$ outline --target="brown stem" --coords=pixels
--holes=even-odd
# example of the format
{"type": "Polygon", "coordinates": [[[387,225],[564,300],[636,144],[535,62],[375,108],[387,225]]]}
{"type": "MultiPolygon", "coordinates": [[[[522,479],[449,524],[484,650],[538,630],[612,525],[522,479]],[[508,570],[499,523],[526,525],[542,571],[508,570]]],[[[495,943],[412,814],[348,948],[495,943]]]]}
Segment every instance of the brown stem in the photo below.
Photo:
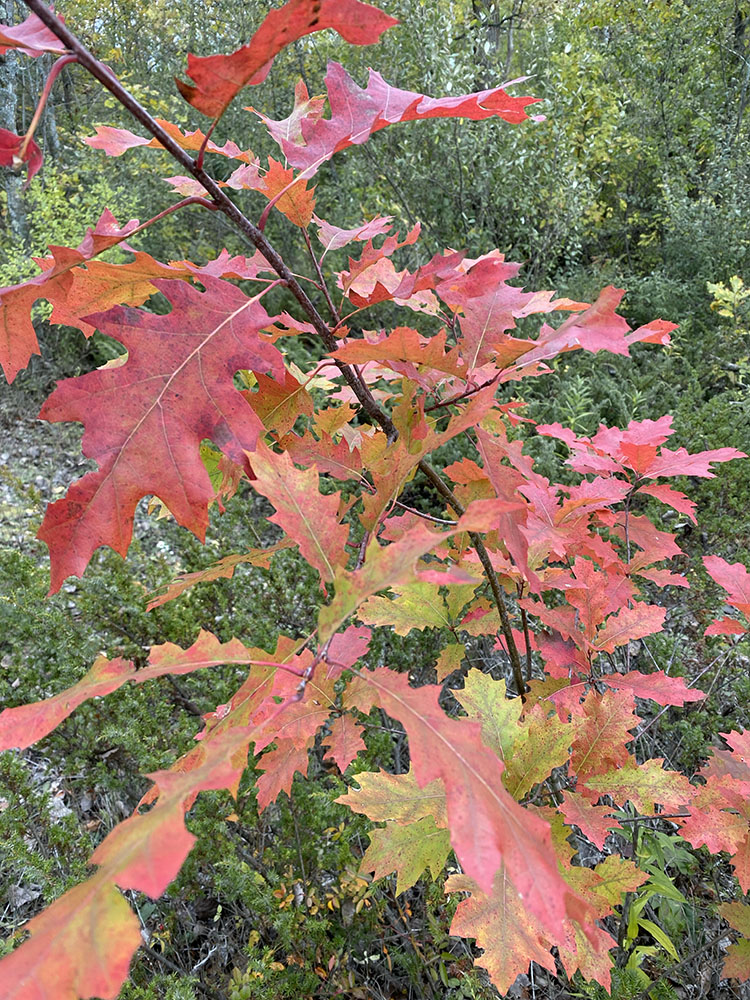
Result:
{"type": "MultiPolygon", "coordinates": [[[[469,536],[479,558],[491,589],[494,600],[500,616],[502,632],[506,642],[511,663],[514,679],[518,693],[522,698],[526,690],[518,649],[513,636],[509,615],[500,585],[488,552],[480,536],[475,532],[469,532],[469,536]]],[[[427,461],[421,460],[418,467],[453,509],[459,517],[465,513],[465,509],[453,492],[427,461]]]]}
{"type": "Polygon", "coordinates": [[[29,143],[32,139],[55,80],[61,70],[71,63],[77,61],[77,57],[71,54],[60,57],[53,65],[49,73],[37,106],[18,153],[19,160],[23,160],[29,143]]]}
{"type": "Polygon", "coordinates": [[[521,619],[526,648],[526,681],[529,682],[532,676],[532,660],[530,642],[530,637],[527,613],[523,606],[520,610],[521,619]]]}
{"type": "Polygon", "coordinates": [[[303,228],[302,232],[308,251],[317,275],[321,290],[324,296],[334,323],[334,328],[340,326],[342,321],[330,295],[321,267],[320,263],[313,250],[309,234],[307,230],[303,228]]]}

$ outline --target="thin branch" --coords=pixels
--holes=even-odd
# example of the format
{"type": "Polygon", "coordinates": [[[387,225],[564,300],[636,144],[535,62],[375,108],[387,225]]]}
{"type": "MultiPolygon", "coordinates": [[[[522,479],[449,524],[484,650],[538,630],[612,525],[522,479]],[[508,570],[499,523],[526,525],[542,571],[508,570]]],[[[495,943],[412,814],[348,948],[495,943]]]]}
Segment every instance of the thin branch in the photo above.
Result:
{"type": "Polygon", "coordinates": [[[649,995],[656,985],[668,978],[672,978],[675,973],[699,956],[712,948],[728,937],[735,933],[734,929],[730,927],[716,935],[705,944],[691,953],[688,957],[675,964],[666,970],[645,989],[636,995],[635,1000],[649,1000],[649,995]]]}
{"type": "Polygon", "coordinates": [[[24,160],[27,147],[32,139],[44,108],[46,104],[56,77],[65,66],[78,60],[75,55],[66,55],[60,57],[53,65],[48,75],[41,95],[33,116],[25,135],[21,146],[17,155],[20,160],[24,160]]]}
{"type": "MultiPolygon", "coordinates": [[[[495,603],[499,613],[503,635],[505,639],[511,663],[512,670],[518,694],[523,698],[526,688],[518,650],[512,631],[510,620],[502,590],[487,550],[479,534],[469,531],[469,536],[479,558],[490,586],[495,603]]],[[[465,513],[465,509],[453,492],[434,469],[422,459],[418,467],[453,509],[459,517],[465,513]]]]}

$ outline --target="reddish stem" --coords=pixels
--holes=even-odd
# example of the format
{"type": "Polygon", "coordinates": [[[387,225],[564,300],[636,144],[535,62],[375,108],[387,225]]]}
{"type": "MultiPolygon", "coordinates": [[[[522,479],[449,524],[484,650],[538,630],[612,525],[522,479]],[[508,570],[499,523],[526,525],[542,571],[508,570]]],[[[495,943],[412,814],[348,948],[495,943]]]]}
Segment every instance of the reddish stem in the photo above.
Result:
{"type": "Polygon", "coordinates": [[[53,65],[49,73],[37,106],[17,156],[23,161],[28,146],[32,139],[56,78],[64,67],[69,64],[78,61],[78,57],[74,53],[60,57],[53,65]]]}

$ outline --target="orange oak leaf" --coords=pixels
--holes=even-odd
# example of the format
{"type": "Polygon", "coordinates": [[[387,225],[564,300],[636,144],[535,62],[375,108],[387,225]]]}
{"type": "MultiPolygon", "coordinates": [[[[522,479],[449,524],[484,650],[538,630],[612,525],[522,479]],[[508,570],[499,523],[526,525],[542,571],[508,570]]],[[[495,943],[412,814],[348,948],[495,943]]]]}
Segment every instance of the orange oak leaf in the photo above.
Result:
{"type": "Polygon", "coordinates": [[[238,92],[247,85],[256,85],[264,80],[276,55],[286,46],[308,34],[331,27],[351,44],[365,45],[377,42],[381,34],[399,22],[377,8],[357,0],[289,0],[286,4],[268,14],[247,45],[228,55],[215,55],[204,57],[188,56],[187,74],[193,82],[176,81],[182,96],[196,109],[211,117],[220,116],[238,92]]]}
{"type": "Polygon", "coordinates": [[[40,353],[35,331],[30,318],[31,309],[37,299],[45,298],[52,302],[66,303],[73,281],[72,270],[110,247],[125,240],[138,226],[138,220],[131,220],[121,229],[109,211],[105,210],[94,229],[90,227],[78,248],[50,247],[52,258],[36,259],[43,272],[23,282],[0,290],[0,362],[8,382],[12,382],[20,370],[27,366],[31,355],[40,353]]]}
{"type": "Polygon", "coordinates": [[[501,994],[505,994],[520,974],[526,971],[532,961],[555,974],[555,963],[543,934],[534,920],[529,918],[528,907],[507,875],[507,870],[504,865],[496,876],[491,894],[484,894],[475,881],[466,875],[452,875],[446,880],[445,892],[470,892],[470,896],[459,903],[450,928],[451,934],[474,938],[483,952],[478,961],[487,970],[494,985],[501,994]]]}
{"type": "Polygon", "coordinates": [[[256,491],[267,497],[276,509],[270,520],[281,527],[293,541],[297,543],[304,558],[319,571],[325,581],[333,581],[337,568],[346,564],[348,557],[346,546],[349,534],[348,525],[340,523],[339,514],[340,496],[336,494],[322,495],[319,490],[319,477],[315,468],[298,470],[287,453],[277,454],[260,442],[252,457],[253,476],[252,485],[256,491]]]}
{"type": "Polygon", "coordinates": [[[304,229],[308,227],[312,218],[315,205],[314,188],[308,189],[304,179],[294,177],[293,168],[287,168],[269,156],[269,168],[255,187],[270,200],[275,199],[275,207],[295,225],[304,229]]]}
{"type": "Polygon", "coordinates": [[[49,506],[38,536],[49,546],[52,567],[51,592],[58,590],[66,576],[81,575],[96,548],[106,544],[124,556],[130,543],[135,506],[141,497],[153,492],[181,523],[203,539],[214,491],[198,450],[202,439],[212,439],[231,460],[244,464],[246,451],[253,451],[262,424],[231,381],[238,369],[284,371],[280,353],[259,334],[271,321],[258,299],[249,299],[236,287],[221,280],[204,276],[205,293],[180,282],[155,281],[174,309],[166,316],[120,307],[87,319],[128,348],[127,363],[61,382],[42,408],[40,417],[52,421],[78,421],[84,423],[83,454],[98,461],[99,470],[88,474],[70,488],[65,498],[49,506]],[[160,360],[154,371],[154,352],[160,360]]]}
{"type": "Polygon", "coordinates": [[[237,566],[243,564],[249,564],[257,567],[268,568],[274,553],[293,546],[291,539],[284,539],[268,548],[256,549],[244,554],[233,554],[225,557],[205,569],[179,576],[165,587],[162,592],[151,597],[146,607],[149,611],[179,597],[198,583],[212,581],[218,579],[231,579],[237,566]]]}
{"type": "Polygon", "coordinates": [[[331,725],[330,734],[323,738],[323,744],[329,748],[325,756],[334,760],[339,770],[343,773],[359,753],[367,749],[362,737],[363,728],[353,718],[350,714],[344,714],[337,717],[331,725]]]}

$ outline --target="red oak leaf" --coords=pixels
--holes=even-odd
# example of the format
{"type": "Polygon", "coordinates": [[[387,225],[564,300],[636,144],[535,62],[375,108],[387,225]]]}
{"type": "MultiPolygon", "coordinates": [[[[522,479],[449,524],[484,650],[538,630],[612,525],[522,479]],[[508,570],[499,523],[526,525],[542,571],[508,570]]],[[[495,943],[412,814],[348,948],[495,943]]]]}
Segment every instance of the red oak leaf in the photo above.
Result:
{"type": "Polygon", "coordinates": [[[0,129],[0,166],[4,166],[16,168],[20,167],[23,163],[27,164],[27,184],[40,169],[43,161],[41,150],[32,138],[27,143],[24,136],[19,136],[5,129],[0,129]]]}
{"type": "Polygon", "coordinates": [[[38,57],[47,52],[55,54],[62,54],[67,51],[64,44],[58,38],[39,18],[36,14],[31,13],[20,25],[9,26],[0,24],[0,55],[4,54],[8,49],[15,48],[31,57],[38,57]]]}
{"type": "Polygon", "coordinates": [[[735,619],[725,617],[712,623],[705,629],[704,636],[731,635],[743,635],[749,630],[735,619]]]}
{"type": "Polygon", "coordinates": [[[466,95],[435,99],[419,93],[401,90],[388,84],[379,73],[370,70],[368,84],[363,91],[339,63],[329,62],[326,81],[331,118],[323,118],[317,113],[299,122],[299,131],[292,141],[286,137],[287,121],[278,122],[259,114],[291,165],[303,169],[305,177],[311,177],[321,165],[337,152],[355,144],[363,144],[375,132],[395,123],[432,118],[461,117],[477,120],[498,116],[509,122],[517,123],[529,118],[524,109],[539,99],[531,97],[512,97],[501,87],[466,95]]]}
{"type": "Polygon", "coordinates": [[[220,116],[238,92],[247,85],[256,85],[264,80],[276,55],[286,46],[308,34],[331,27],[352,44],[365,45],[377,42],[383,32],[399,22],[378,9],[359,0],[290,0],[284,6],[269,13],[248,44],[228,55],[215,55],[204,57],[188,56],[187,74],[194,83],[176,81],[181,94],[196,109],[212,117],[220,116]]]}
{"type": "Polygon", "coordinates": [[[589,776],[624,766],[630,757],[626,744],[633,738],[629,731],[641,721],[634,711],[635,702],[632,694],[606,692],[600,696],[594,691],[590,691],[577,711],[579,717],[576,735],[572,746],[571,771],[577,774],[580,780],[586,780],[589,776]]]}
{"type": "Polygon", "coordinates": [[[459,903],[450,928],[450,934],[474,938],[483,952],[478,961],[487,971],[496,989],[504,996],[518,976],[527,970],[532,961],[555,974],[555,963],[544,935],[535,920],[529,916],[528,907],[507,875],[507,870],[505,865],[496,875],[492,892],[486,895],[473,880],[465,875],[450,875],[446,882],[445,892],[470,892],[470,896],[459,903]]]}
{"type": "Polygon", "coordinates": [[[611,829],[620,829],[620,824],[610,815],[614,807],[594,805],[580,793],[566,790],[563,802],[559,808],[567,823],[578,827],[581,831],[599,850],[603,850],[604,844],[611,829]]]}
{"type": "Polygon", "coordinates": [[[632,640],[641,638],[662,630],[666,616],[666,608],[637,602],[631,607],[626,607],[609,617],[603,629],[599,631],[592,643],[593,648],[601,652],[612,653],[617,646],[623,645],[632,640]]]}
{"type": "Polygon", "coordinates": [[[315,469],[298,470],[287,453],[277,454],[260,442],[252,457],[253,476],[252,483],[255,490],[267,497],[277,510],[270,520],[277,524],[298,544],[305,559],[320,572],[322,578],[327,581],[333,580],[336,568],[345,565],[348,559],[346,544],[349,534],[348,525],[339,523],[340,494],[322,495],[319,490],[319,476],[315,469]]]}
{"type": "Polygon", "coordinates": [[[653,700],[661,705],[670,705],[681,706],[689,702],[701,700],[706,697],[705,693],[695,688],[688,687],[683,677],[669,677],[661,671],[650,674],[643,674],[638,671],[631,671],[623,675],[617,674],[607,674],[601,679],[610,687],[621,690],[626,689],[631,691],[636,697],[653,700]]]}
{"type": "Polygon", "coordinates": [[[717,556],[709,556],[703,558],[705,568],[714,581],[727,592],[727,599],[729,604],[737,608],[741,613],[750,619],[750,574],[743,564],[739,563],[731,564],[717,556]]]}
{"type": "Polygon", "coordinates": [[[231,381],[239,368],[283,372],[282,356],[258,332],[271,321],[257,299],[248,299],[238,288],[218,279],[204,277],[205,294],[186,284],[156,280],[155,284],[175,309],[170,315],[156,315],[120,306],[88,320],[129,349],[127,363],[61,382],[42,408],[40,417],[52,421],[76,420],[84,424],[83,452],[101,466],[71,486],[65,498],[49,506],[38,536],[49,546],[52,564],[51,592],[58,590],[66,576],[82,574],[95,548],[106,544],[124,556],[131,540],[134,509],[141,497],[151,493],[159,497],[179,522],[203,538],[214,491],[198,450],[202,439],[211,438],[234,462],[245,463],[244,450],[253,451],[262,424],[231,381]],[[160,358],[155,372],[154,357],[160,358]]]}
{"type": "Polygon", "coordinates": [[[281,791],[290,794],[295,773],[299,772],[303,776],[307,775],[309,760],[308,745],[298,746],[293,738],[277,739],[275,748],[268,751],[258,760],[258,767],[265,772],[257,779],[256,786],[258,810],[262,811],[271,803],[277,799],[281,791]]]}

